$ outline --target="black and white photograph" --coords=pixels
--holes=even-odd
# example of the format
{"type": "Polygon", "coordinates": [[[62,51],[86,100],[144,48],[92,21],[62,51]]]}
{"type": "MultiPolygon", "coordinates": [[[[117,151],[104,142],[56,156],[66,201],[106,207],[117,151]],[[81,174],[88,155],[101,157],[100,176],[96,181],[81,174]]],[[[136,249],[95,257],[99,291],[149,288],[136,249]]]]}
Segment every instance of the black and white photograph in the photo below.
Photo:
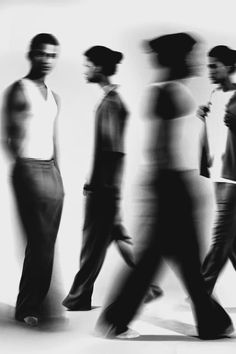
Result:
{"type": "Polygon", "coordinates": [[[236,338],[236,54],[235,1],[139,0],[0,0],[0,209],[1,213],[0,262],[0,352],[6,354],[55,354],[113,354],[127,353],[144,354],[235,353],[236,338]]]}

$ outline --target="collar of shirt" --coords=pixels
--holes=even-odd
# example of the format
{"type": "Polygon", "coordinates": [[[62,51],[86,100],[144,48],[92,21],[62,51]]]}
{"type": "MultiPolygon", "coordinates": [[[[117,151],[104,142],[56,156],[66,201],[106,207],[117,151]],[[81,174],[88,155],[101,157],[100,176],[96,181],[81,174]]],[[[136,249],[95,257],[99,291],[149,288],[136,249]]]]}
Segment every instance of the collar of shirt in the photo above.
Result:
{"type": "Polygon", "coordinates": [[[118,85],[114,84],[109,84],[105,86],[103,86],[104,96],[105,97],[112,91],[117,89],[118,85]]]}

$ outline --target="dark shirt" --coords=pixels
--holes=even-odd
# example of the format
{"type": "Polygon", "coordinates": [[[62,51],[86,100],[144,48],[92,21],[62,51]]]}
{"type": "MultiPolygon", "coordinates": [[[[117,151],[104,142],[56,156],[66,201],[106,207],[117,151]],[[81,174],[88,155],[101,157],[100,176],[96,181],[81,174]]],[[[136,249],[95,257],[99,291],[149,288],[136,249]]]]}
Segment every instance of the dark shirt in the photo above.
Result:
{"type": "Polygon", "coordinates": [[[124,146],[124,137],[127,118],[128,114],[127,110],[118,93],[113,88],[104,97],[97,109],[95,119],[95,148],[91,179],[89,185],[91,189],[102,189],[106,188],[110,189],[119,190],[120,188],[123,168],[124,146]]]}

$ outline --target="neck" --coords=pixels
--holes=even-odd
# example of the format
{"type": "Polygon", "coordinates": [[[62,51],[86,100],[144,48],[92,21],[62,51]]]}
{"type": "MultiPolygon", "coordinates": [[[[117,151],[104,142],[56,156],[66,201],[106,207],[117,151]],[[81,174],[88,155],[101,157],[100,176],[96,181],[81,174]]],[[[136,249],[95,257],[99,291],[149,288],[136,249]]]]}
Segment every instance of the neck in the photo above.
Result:
{"type": "Polygon", "coordinates": [[[231,78],[226,78],[225,81],[220,84],[220,86],[223,91],[227,91],[234,90],[236,88],[234,83],[229,79],[231,78]]]}
{"type": "Polygon", "coordinates": [[[106,86],[111,84],[111,83],[108,77],[106,76],[102,76],[100,82],[98,83],[99,85],[102,89],[106,86]]]}
{"type": "Polygon", "coordinates": [[[27,78],[31,80],[36,82],[38,84],[44,86],[45,84],[45,80],[46,76],[32,70],[31,70],[26,77],[27,78]]]}

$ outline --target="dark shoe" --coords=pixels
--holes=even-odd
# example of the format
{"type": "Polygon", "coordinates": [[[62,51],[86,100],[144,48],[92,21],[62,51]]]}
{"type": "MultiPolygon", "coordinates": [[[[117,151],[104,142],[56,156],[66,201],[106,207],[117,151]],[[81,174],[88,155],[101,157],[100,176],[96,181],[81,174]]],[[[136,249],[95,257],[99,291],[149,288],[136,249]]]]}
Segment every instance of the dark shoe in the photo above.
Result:
{"type": "Polygon", "coordinates": [[[155,300],[160,297],[163,296],[163,291],[160,287],[155,285],[151,285],[148,290],[146,296],[145,294],[144,303],[149,303],[154,300],[155,300]]]}
{"type": "Polygon", "coordinates": [[[234,329],[232,321],[230,317],[220,304],[214,299],[210,298],[209,305],[204,309],[197,313],[198,331],[199,337],[206,340],[209,339],[217,339],[227,337],[234,332],[234,329]]]}
{"type": "Polygon", "coordinates": [[[205,340],[217,339],[229,337],[234,331],[234,329],[233,324],[230,324],[230,325],[223,329],[213,330],[210,328],[207,330],[201,331],[203,330],[199,330],[199,338],[205,340]]]}
{"type": "Polygon", "coordinates": [[[67,307],[67,311],[90,311],[92,309],[91,305],[80,305],[82,306],[70,307],[64,306],[67,307]]]}
{"type": "Polygon", "coordinates": [[[88,298],[81,299],[81,301],[76,301],[75,299],[71,298],[70,294],[63,300],[62,305],[67,308],[68,311],[87,311],[91,310],[91,298],[87,299],[88,298]]]}

